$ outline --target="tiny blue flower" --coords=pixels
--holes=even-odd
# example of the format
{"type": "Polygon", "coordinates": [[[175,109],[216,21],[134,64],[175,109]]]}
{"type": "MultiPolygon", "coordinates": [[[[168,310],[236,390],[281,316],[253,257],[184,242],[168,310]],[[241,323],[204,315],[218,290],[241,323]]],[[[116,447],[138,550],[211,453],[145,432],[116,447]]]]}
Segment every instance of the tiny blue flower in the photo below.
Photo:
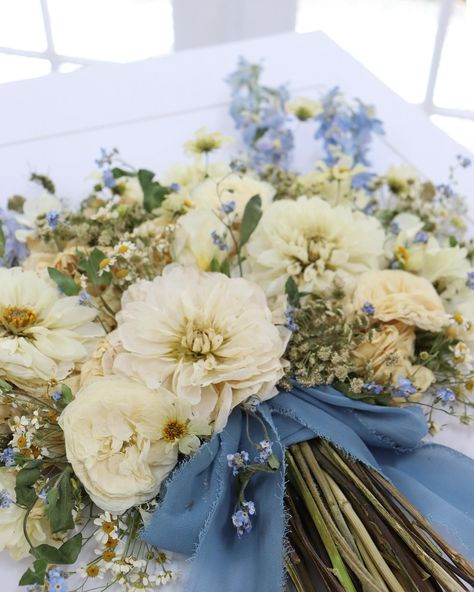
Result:
{"type": "Polygon", "coordinates": [[[376,395],[380,395],[383,391],[384,390],[384,386],[372,381],[372,382],[364,384],[364,388],[370,392],[376,395]]]}
{"type": "Polygon", "coordinates": [[[180,190],[181,189],[180,184],[179,184],[175,182],[173,183],[171,183],[170,188],[173,192],[178,193],[180,190]]]}
{"type": "Polygon", "coordinates": [[[79,294],[78,300],[80,305],[84,305],[88,303],[90,298],[90,294],[85,290],[81,290],[79,294]]]}
{"type": "Polygon", "coordinates": [[[104,185],[110,189],[113,189],[117,184],[112,172],[110,169],[104,169],[102,175],[104,185]]]}
{"type": "Polygon", "coordinates": [[[456,396],[454,392],[450,388],[446,387],[441,387],[435,392],[435,396],[440,399],[443,403],[451,402],[455,400],[456,396]]]}
{"type": "Polygon", "coordinates": [[[60,220],[61,212],[56,210],[51,210],[47,212],[46,216],[46,220],[49,227],[53,230],[54,230],[59,226],[60,220]]]}
{"type": "Polygon", "coordinates": [[[255,458],[255,462],[261,464],[266,463],[268,459],[271,455],[273,451],[272,450],[272,442],[266,440],[262,440],[257,447],[259,451],[259,455],[255,458]]]}
{"type": "Polygon", "coordinates": [[[47,505],[49,503],[47,499],[48,491],[45,489],[43,489],[39,492],[38,497],[39,499],[43,501],[43,503],[47,505]]]}
{"type": "Polygon", "coordinates": [[[13,501],[9,495],[7,491],[7,490],[4,489],[0,491],[0,509],[6,509],[10,507],[12,505],[13,501]]]}
{"type": "Polygon", "coordinates": [[[417,391],[410,379],[403,377],[399,377],[397,382],[398,384],[398,388],[394,388],[391,395],[398,397],[408,397],[413,394],[417,393],[417,391]]]}
{"type": "Polygon", "coordinates": [[[242,405],[243,408],[248,411],[252,413],[256,412],[259,405],[260,405],[261,401],[258,397],[254,396],[251,396],[250,398],[245,401],[242,405]]]}
{"type": "Polygon", "coordinates": [[[230,201],[222,204],[220,208],[221,211],[225,214],[229,214],[235,211],[236,205],[235,199],[230,201]]]}
{"type": "Polygon", "coordinates": [[[398,223],[394,221],[393,220],[390,224],[390,232],[391,230],[392,234],[397,235],[400,233],[400,227],[398,223]]]}
{"type": "Polygon", "coordinates": [[[61,399],[62,397],[62,393],[60,390],[56,390],[58,391],[54,391],[51,395],[51,398],[55,401],[57,401],[61,399]]]}
{"type": "Polygon", "coordinates": [[[245,451],[240,451],[242,452],[237,452],[233,454],[227,454],[227,460],[228,466],[233,469],[233,475],[236,476],[238,475],[240,471],[245,469],[249,460],[249,453],[245,451]]]}
{"type": "Polygon", "coordinates": [[[472,162],[471,159],[460,154],[458,154],[457,157],[456,157],[459,163],[462,168],[466,168],[470,166],[471,166],[472,162]]]}
{"type": "Polygon", "coordinates": [[[294,318],[294,314],[295,308],[291,306],[288,306],[285,311],[286,323],[287,328],[292,332],[296,332],[300,329],[294,318]]]}
{"type": "Polygon", "coordinates": [[[467,287],[472,290],[474,290],[474,271],[470,271],[472,272],[468,272],[467,277],[467,287]]]}
{"type": "Polygon", "coordinates": [[[415,235],[413,242],[417,244],[425,244],[429,241],[429,236],[426,232],[422,231],[418,231],[415,235]]]}
{"type": "Polygon", "coordinates": [[[218,250],[224,251],[228,249],[228,245],[226,244],[224,240],[216,231],[212,231],[211,234],[212,240],[214,245],[215,245],[220,249],[218,250]]]}
{"type": "Polygon", "coordinates": [[[0,462],[3,463],[5,467],[10,468],[16,465],[15,458],[15,454],[13,450],[13,448],[9,447],[3,450],[0,454],[0,462]]]}
{"type": "Polygon", "coordinates": [[[369,316],[373,316],[375,313],[375,309],[371,303],[370,302],[366,302],[362,307],[362,312],[363,312],[369,316]]]}
{"type": "Polygon", "coordinates": [[[252,524],[250,518],[251,515],[255,515],[256,513],[254,502],[249,501],[242,503],[240,509],[235,512],[232,516],[232,522],[237,531],[239,538],[248,533],[252,530],[252,524]]]}

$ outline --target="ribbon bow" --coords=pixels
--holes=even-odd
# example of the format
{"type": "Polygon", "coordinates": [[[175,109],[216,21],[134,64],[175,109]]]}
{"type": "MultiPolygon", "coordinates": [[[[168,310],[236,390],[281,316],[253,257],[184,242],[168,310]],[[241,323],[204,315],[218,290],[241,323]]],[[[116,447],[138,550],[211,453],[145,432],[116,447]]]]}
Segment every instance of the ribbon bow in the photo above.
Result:
{"type": "Polygon", "coordinates": [[[175,471],[167,483],[164,497],[143,535],[144,540],[160,548],[193,556],[185,592],[277,592],[283,589],[284,568],[283,559],[284,519],[284,449],[289,445],[317,437],[329,440],[337,447],[388,477],[450,543],[470,559],[474,559],[474,504],[471,499],[474,488],[474,461],[451,449],[437,445],[420,443],[428,431],[421,408],[380,407],[349,399],[331,387],[305,388],[296,386],[291,392],[282,392],[273,399],[261,404],[258,409],[273,443],[273,450],[281,462],[280,469],[273,474],[263,473],[255,475],[248,488],[249,496],[255,503],[257,513],[252,518],[253,530],[239,539],[231,522],[236,496],[234,481],[227,463],[227,455],[253,447],[247,435],[261,439],[261,426],[254,418],[249,420],[239,408],[234,410],[224,431],[202,446],[192,458],[175,471]]]}

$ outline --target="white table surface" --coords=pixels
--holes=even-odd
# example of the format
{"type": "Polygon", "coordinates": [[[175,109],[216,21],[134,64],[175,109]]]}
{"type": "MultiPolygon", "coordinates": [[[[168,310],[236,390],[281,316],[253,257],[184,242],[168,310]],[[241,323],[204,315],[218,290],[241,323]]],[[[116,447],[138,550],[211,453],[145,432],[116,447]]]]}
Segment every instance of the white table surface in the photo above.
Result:
{"type": "MultiPolygon", "coordinates": [[[[73,203],[84,197],[91,183],[85,179],[91,171],[100,147],[118,147],[126,161],[159,172],[183,158],[182,145],[199,126],[232,134],[233,126],[228,114],[229,92],[223,80],[235,67],[238,56],[242,55],[251,60],[265,59],[265,82],[272,84],[289,81],[293,94],[317,97],[321,90],[338,85],[349,95],[376,105],[378,113],[385,125],[386,137],[375,141],[372,157],[376,170],[382,170],[390,163],[407,162],[436,182],[446,182],[449,166],[459,152],[467,153],[432,123],[417,106],[409,105],[374,77],[371,73],[321,32],[302,35],[289,34],[185,52],[132,64],[94,67],[66,75],[55,75],[42,79],[21,82],[0,86],[0,205],[13,193],[30,194],[31,190],[27,180],[31,171],[44,172],[54,179],[61,195],[73,203]]],[[[474,457],[474,429],[449,420],[448,425],[434,440],[449,445],[474,457]]],[[[0,556],[1,592],[16,592],[18,578],[26,568],[27,562],[15,563],[4,552],[0,556]]],[[[298,140],[297,165],[303,169],[309,167],[319,154],[307,130],[303,129],[298,140]]],[[[474,210],[474,175],[471,168],[460,177],[460,186],[469,196],[474,210]]]]}

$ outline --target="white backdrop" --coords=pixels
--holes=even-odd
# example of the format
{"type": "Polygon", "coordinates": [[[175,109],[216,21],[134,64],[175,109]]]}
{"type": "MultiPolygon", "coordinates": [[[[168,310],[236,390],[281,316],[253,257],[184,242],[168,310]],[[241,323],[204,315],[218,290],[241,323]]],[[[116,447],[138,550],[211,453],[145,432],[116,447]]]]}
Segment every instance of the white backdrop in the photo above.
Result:
{"type": "MultiPolygon", "coordinates": [[[[66,76],[57,76],[0,86],[0,204],[14,193],[27,194],[32,192],[27,180],[31,171],[48,173],[55,181],[61,196],[74,203],[86,195],[91,182],[86,180],[101,146],[119,148],[126,162],[160,172],[183,157],[182,145],[196,129],[204,125],[213,130],[232,133],[232,123],[228,114],[229,91],[223,80],[235,67],[239,55],[265,62],[265,81],[270,84],[289,82],[293,93],[317,97],[320,91],[338,85],[350,96],[357,96],[366,102],[375,104],[379,115],[385,124],[386,137],[376,141],[372,159],[377,170],[383,170],[388,163],[407,162],[436,182],[446,182],[449,167],[459,152],[467,152],[431,123],[419,108],[406,103],[321,32],[302,35],[289,34],[190,51],[134,64],[88,68],[66,76]]],[[[474,431],[455,422],[435,438],[474,457],[474,431]]],[[[0,557],[1,592],[13,592],[24,565],[13,564],[3,553],[0,557]]],[[[303,130],[296,163],[303,169],[313,163],[318,154],[309,132],[303,130]]],[[[474,173],[468,169],[460,178],[460,187],[469,197],[474,210],[474,173]]]]}

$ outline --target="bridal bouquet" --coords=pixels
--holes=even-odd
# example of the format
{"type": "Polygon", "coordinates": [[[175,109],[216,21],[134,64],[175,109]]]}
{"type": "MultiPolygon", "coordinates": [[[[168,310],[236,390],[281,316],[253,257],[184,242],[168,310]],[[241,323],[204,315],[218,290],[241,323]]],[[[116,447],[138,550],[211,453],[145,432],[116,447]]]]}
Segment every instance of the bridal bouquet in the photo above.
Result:
{"type": "Polygon", "coordinates": [[[445,185],[435,185],[405,164],[381,173],[371,170],[369,159],[372,137],[384,131],[372,108],[333,89],[318,100],[290,96],[287,88],[262,85],[262,67],[243,60],[228,80],[232,93],[231,111],[241,142],[230,148],[231,138],[201,128],[185,146],[189,161],[160,174],[128,165],[116,150],[101,150],[89,195],[73,210],[58,198],[52,180],[38,173],[31,176],[43,193],[35,197],[13,196],[0,214],[0,548],[17,560],[30,556],[33,561],[19,582],[31,591],[152,590],[169,585],[193,592],[364,591],[461,591],[474,582],[473,462],[456,451],[420,441],[441,428],[446,413],[469,425],[474,389],[474,246],[468,237],[468,206],[456,189],[455,172],[471,164],[460,155],[445,185]],[[313,126],[318,160],[310,171],[296,171],[291,163],[300,126],[313,126]],[[193,556],[186,576],[175,569],[174,554],[193,556]],[[214,153],[223,150],[231,156],[219,160],[214,153]]]}

